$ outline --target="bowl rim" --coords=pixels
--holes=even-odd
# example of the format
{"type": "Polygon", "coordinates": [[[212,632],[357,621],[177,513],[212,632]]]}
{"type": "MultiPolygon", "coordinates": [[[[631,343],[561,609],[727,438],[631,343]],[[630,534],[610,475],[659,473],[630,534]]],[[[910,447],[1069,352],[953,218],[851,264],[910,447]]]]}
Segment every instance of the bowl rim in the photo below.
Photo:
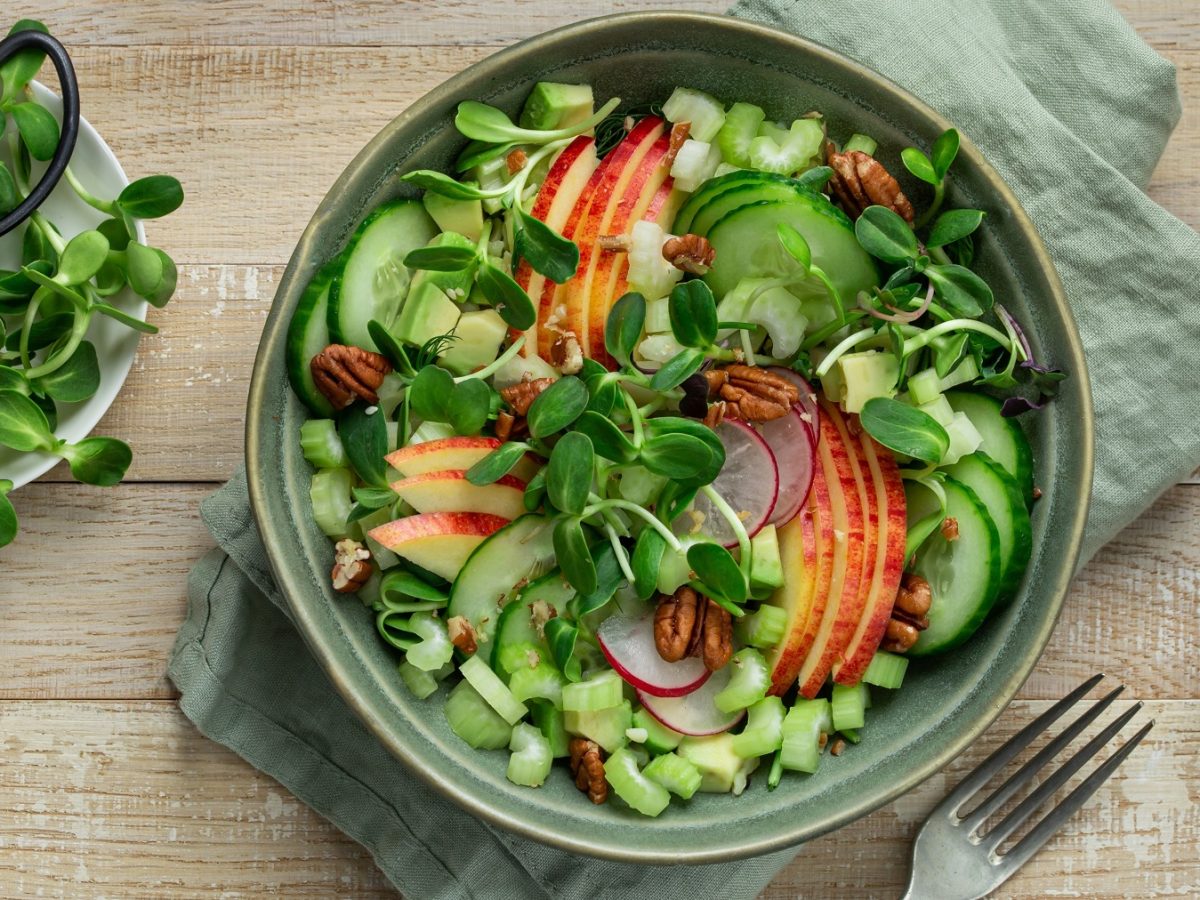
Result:
{"type": "MultiPolygon", "coordinates": [[[[956,740],[948,743],[926,763],[911,770],[885,790],[853,801],[818,822],[807,818],[767,839],[682,852],[656,850],[651,846],[595,845],[512,818],[462,787],[437,767],[424,767],[402,742],[393,739],[384,720],[338,671],[332,634],[324,633],[304,605],[290,599],[305,588],[289,567],[277,564],[275,547],[284,537],[267,511],[267,484],[254,464],[265,438],[255,411],[264,409],[270,385],[266,376],[267,347],[280,343],[289,323],[279,303],[273,304],[257,350],[248,398],[246,430],[246,465],[250,502],[275,578],[308,647],[348,705],[391,754],[441,794],[491,825],[566,851],[618,861],[648,864],[701,864],[747,858],[798,845],[861,818],[924,782],[967,749],[1007,708],[1039,660],[1057,624],[1081,548],[1090,500],[1094,458],[1093,402],[1081,338],[1056,269],[1036,229],[1017,197],[971,140],[962,134],[959,155],[968,158],[1012,213],[1013,223],[1028,241],[1034,264],[1046,280],[1047,295],[1040,298],[1066,325],[1066,340],[1058,355],[1079,385],[1082,421],[1081,440],[1072,450],[1080,464],[1075,483],[1065,491],[1077,499],[1065,532],[1068,552],[1049,579],[1050,607],[1014,669],[983,712],[956,740]]],[[[280,291],[296,277],[297,260],[308,255],[318,226],[335,212],[338,198],[359,167],[424,107],[460,96],[462,82],[501,76],[514,56],[552,50],[561,40],[637,22],[672,28],[716,27],[817,57],[840,75],[869,80],[883,93],[904,106],[934,134],[954,125],[922,100],[879,73],[822,44],[764,24],[713,13],[644,11],[601,16],[550,30],[507,47],[447,79],[392,119],[353,159],[327,192],[300,238],[280,282],[280,291]]]]}

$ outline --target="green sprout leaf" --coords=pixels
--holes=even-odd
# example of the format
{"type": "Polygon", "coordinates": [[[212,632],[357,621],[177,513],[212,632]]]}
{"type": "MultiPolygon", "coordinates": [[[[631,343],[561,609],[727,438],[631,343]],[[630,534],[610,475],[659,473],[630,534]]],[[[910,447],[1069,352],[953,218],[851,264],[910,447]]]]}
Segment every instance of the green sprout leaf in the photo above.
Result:
{"type": "Polygon", "coordinates": [[[598,580],[596,566],[590,552],[581,519],[576,516],[569,516],[558,520],[554,527],[552,538],[553,547],[557,560],[565,578],[580,594],[591,594],[598,588],[598,580]]]}
{"type": "Polygon", "coordinates": [[[705,282],[695,279],[678,284],[671,292],[668,302],[669,317],[672,331],[678,343],[685,347],[696,348],[707,348],[715,341],[718,329],[718,320],[715,301],[711,290],[705,282]]]}
{"type": "Polygon", "coordinates": [[[814,190],[819,190],[824,187],[833,176],[833,169],[828,166],[815,166],[801,174],[796,180],[799,185],[814,190]]]}
{"type": "Polygon", "coordinates": [[[657,592],[658,573],[666,546],[666,541],[658,530],[652,527],[647,527],[641,532],[636,542],[631,560],[631,569],[635,577],[634,588],[639,598],[647,601],[657,592]]]}
{"type": "Polygon", "coordinates": [[[471,140],[456,159],[455,170],[459,172],[465,172],[487,161],[506,155],[519,144],[515,141],[498,144],[488,142],[471,140]]]}
{"type": "Polygon", "coordinates": [[[12,390],[22,394],[28,396],[31,390],[31,386],[21,371],[11,367],[0,365],[0,391],[12,390]]]}
{"type": "Polygon", "coordinates": [[[495,195],[491,192],[483,191],[473,184],[461,182],[440,172],[433,170],[415,170],[401,176],[400,180],[435,194],[452,199],[469,200],[484,198],[495,195]]]}
{"type": "Polygon", "coordinates": [[[46,161],[52,158],[59,142],[59,126],[53,115],[46,109],[36,102],[30,101],[14,105],[9,109],[24,143],[33,158],[40,161],[46,161]]]}
{"type": "Polygon", "coordinates": [[[370,510],[377,510],[394,503],[398,498],[394,491],[389,488],[372,488],[360,487],[352,490],[355,501],[370,510]]]}
{"type": "MultiPolygon", "coordinates": [[[[45,55],[41,50],[27,49],[18,53],[0,65],[0,100],[10,100],[18,96],[36,75],[43,63],[45,55]]],[[[9,31],[10,35],[25,31],[37,31],[49,35],[49,29],[41,22],[29,19],[22,19],[15,23],[9,31]]]]}
{"type": "Polygon", "coordinates": [[[520,225],[516,232],[514,249],[517,257],[526,259],[533,269],[555,283],[564,283],[575,275],[580,260],[579,248],[574,242],[563,237],[540,220],[526,213],[518,207],[517,211],[520,225]]]}
{"type": "Polygon", "coordinates": [[[108,240],[98,231],[92,230],[83,232],[70,239],[60,257],[57,278],[67,285],[75,286],[83,284],[93,278],[106,261],[110,246],[108,240]]]}
{"type": "Polygon", "coordinates": [[[570,620],[561,616],[555,616],[547,621],[544,627],[544,634],[553,657],[558,668],[569,681],[576,682],[582,680],[581,663],[575,655],[575,648],[578,636],[578,627],[570,620]]]}
{"type": "Polygon", "coordinates": [[[449,418],[447,404],[456,387],[449,372],[435,365],[427,365],[418,372],[409,389],[407,395],[413,413],[423,420],[447,422],[449,418]]]}
{"type": "Polygon", "coordinates": [[[929,464],[938,464],[949,448],[949,438],[943,426],[927,413],[891,398],[878,397],[867,401],[860,414],[861,425],[876,441],[894,451],[929,464]]]}
{"type": "Polygon", "coordinates": [[[938,181],[943,181],[959,150],[960,144],[960,137],[958,131],[952,128],[942,133],[935,141],[931,150],[931,165],[938,181]]]}
{"type": "Polygon", "coordinates": [[[384,457],[387,453],[387,439],[386,420],[383,414],[377,410],[369,416],[362,405],[356,404],[341,412],[337,421],[337,431],[345,449],[348,461],[361,480],[368,485],[379,488],[388,488],[387,467],[384,457]]]}
{"type": "Polygon", "coordinates": [[[159,309],[168,302],[173,294],[177,283],[177,269],[172,259],[163,251],[131,241],[127,247],[127,266],[129,282],[134,291],[159,309]]]}
{"type": "Polygon", "coordinates": [[[625,579],[614,549],[611,543],[606,541],[594,548],[593,558],[597,573],[597,589],[585,595],[579,594],[571,603],[573,615],[579,619],[605,606],[612,598],[625,579]]]}
{"type": "Polygon", "coordinates": [[[934,285],[935,295],[946,308],[957,316],[978,317],[993,306],[994,300],[991,288],[974,272],[964,267],[953,265],[930,265],[924,273],[934,285]]]}
{"type": "MultiPolygon", "coordinates": [[[[110,249],[116,251],[124,251],[132,238],[123,219],[111,218],[103,221],[95,228],[109,241],[110,249]]],[[[32,232],[41,233],[39,229],[29,229],[27,233],[32,232]]]]}
{"type": "Polygon", "coordinates": [[[916,258],[919,252],[918,240],[912,230],[901,216],[886,207],[874,205],[868,207],[855,223],[855,231],[858,242],[869,254],[890,263],[903,263],[916,258]]]}
{"type": "Polygon", "coordinates": [[[701,583],[703,592],[735,615],[742,615],[739,606],[748,597],[748,588],[745,577],[730,552],[718,544],[704,542],[694,544],[687,549],[687,561],[701,583]]]}
{"type": "Polygon", "coordinates": [[[102,437],[89,437],[75,444],[63,444],[55,451],[66,459],[73,477],[82,483],[108,487],[119,483],[123,478],[132,460],[132,452],[128,445],[117,439],[102,437]]]}
{"type": "Polygon", "coordinates": [[[15,538],[19,530],[18,519],[14,508],[7,496],[13,488],[13,481],[5,479],[0,479],[0,547],[10,544],[15,538]]]}
{"type": "Polygon", "coordinates": [[[446,403],[446,413],[449,422],[457,434],[466,436],[480,434],[488,419],[493,391],[481,379],[469,379],[455,385],[446,403]]]}
{"type": "Polygon", "coordinates": [[[159,332],[157,326],[140,320],[117,308],[105,303],[93,303],[92,310],[120,322],[128,327],[145,334],[155,334],[159,332]]]}
{"type": "Polygon", "coordinates": [[[686,481],[702,479],[713,471],[713,454],[706,442],[693,435],[678,433],[669,433],[647,439],[641,448],[639,460],[650,472],[675,480],[686,481]]]}
{"type": "Polygon", "coordinates": [[[33,388],[58,402],[67,403],[83,402],[93,396],[99,388],[101,374],[97,355],[94,345],[88,341],[82,341],[67,361],[53,372],[34,380],[33,388]]]}
{"type": "Polygon", "coordinates": [[[384,325],[377,320],[372,319],[368,323],[368,332],[375,345],[401,376],[408,379],[414,378],[417,373],[410,360],[407,352],[384,325]]]}
{"type": "Polygon", "coordinates": [[[584,510],[592,484],[595,461],[595,455],[591,440],[584,434],[575,431],[564,434],[552,451],[546,471],[547,498],[560,511],[579,516],[584,510]]]}
{"type": "Polygon", "coordinates": [[[647,305],[643,295],[636,292],[630,292],[625,294],[614,303],[607,318],[604,335],[606,351],[624,367],[629,367],[632,354],[642,333],[645,321],[647,305]]]}
{"type": "Polygon", "coordinates": [[[651,389],[658,391],[666,391],[677,387],[700,369],[706,359],[705,355],[701,350],[693,349],[685,349],[665,363],[652,377],[650,383],[651,389]]]}
{"type": "Polygon", "coordinates": [[[902,161],[907,170],[920,180],[932,185],[938,184],[941,180],[928,156],[916,148],[910,147],[904,149],[901,154],[902,161]]]}
{"type": "Polygon", "coordinates": [[[54,448],[54,439],[49,422],[44,412],[32,399],[15,390],[0,390],[0,444],[15,450],[26,452],[39,450],[48,451],[54,448]]]}
{"type": "Polygon", "coordinates": [[[170,214],[180,207],[184,200],[184,192],[181,183],[175,177],[164,175],[155,175],[139,179],[126,186],[121,192],[116,201],[117,207],[127,215],[137,219],[151,219],[160,218],[170,214]]]}
{"type": "Polygon", "coordinates": [[[628,436],[608,417],[593,411],[585,411],[575,423],[575,431],[588,437],[596,454],[606,459],[619,463],[628,463],[637,458],[637,449],[628,436]]]}
{"type": "Polygon", "coordinates": [[[963,238],[976,231],[985,215],[983,211],[970,209],[955,209],[941,214],[935,221],[925,242],[928,247],[941,247],[963,238]]]}
{"type": "Polygon", "coordinates": [[[453,272],[466,270],[476,261],[477,255],[474,248],[443,245],[419,248],[409,252],[404,259],[404,265],[409,268],[431,271],[453,272]]]}
{"type": "Polygon", "coordinates": [[[465,101],[459,104],[455,118],[455,124],[460,133],[471,140],[497,144],[517,142],[540,144],[571,137],[588,131],[605,118],[619,105],[619,98],[612,98],[589,118],[562,129],[552,130],[525,129],[518,126],[500,109],[475,101],[465,101]]]}
{"type": "MultiPolygon", "coordinates": [[[[471,484],[482,486],[494,483],[507,474],[518,464],[530,448],[524,442],[505,442],[469,468],[466,477],[471,484]]],[[[526,488],[526,496],[533,485],[532,480],[526,488]]]]}
{"type": "Polygon", "coordinates": [[[527,484],[523,496],[523,505],[527,512],[536,511],[542,504],[546,494],[545,477],[545,467],[537,471],[527,484]]]}
{"type": "MultiPolygon", "coordinates": [[[[34,321],[28,328],[27,349],[32,353],[50,346],[71,330],[75,320],[74,314],[68,313],[56,313],[34,321]]],[[[6,349],[13,351],[18,349],[22,335],[22,331],[16,331],[7,337],[5,344],[6,349]]]]}
{"type": "Polygon", "coordinates": [[[575,422],[586,409],[590,398],[587,388],[581,380],[574,376],[567,376],[557,380],[535,398],[527,413],[527,422],[531,435],[536,438],[542,439],[563,430],[575,422]]]}
{"type": "Polygon", "coordinates": [[[536,321],[536,311],[527,293],[507,273],[490,263],[486,263],[481,266],[477,276],[477,282],[484,295],[493,305],[503,320],[514,329],[523,331],[529,329],[536,321]]]}
{"type": "Polygon", "coordinates": [[[18,205],[20,200],[15,181],[9,168],[4,162],[0,160],[0,215],[8,213],[18,205]]]}
{"type": "Polygon", "coordinates": [[[810,270],[812,263],[811,250],[808,243],[801,233],[793,226],[786,222],[781,222],[777,227],[777,238],[787,253],[801,266],[802,270],[806,273],[810,270]]]}

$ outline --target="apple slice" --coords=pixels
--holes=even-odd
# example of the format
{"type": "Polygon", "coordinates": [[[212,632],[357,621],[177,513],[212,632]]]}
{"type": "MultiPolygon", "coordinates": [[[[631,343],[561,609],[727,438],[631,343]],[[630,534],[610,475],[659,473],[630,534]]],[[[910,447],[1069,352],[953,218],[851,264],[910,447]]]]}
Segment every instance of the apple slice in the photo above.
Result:
{"type": "Polygon", "coordinates": [[[780,525],[790,521],[805,504],[810,490],[816,465],[815,439],[797,404],[786,416],[762,423],[758,430],[775,457],[779,481],[778,498],[768,523],[780,525]]]}
{"type": "Polygon", "coordinates": [[[873,575],[866,604],[853,636],[843,655],[843,661],[833,669],[835,682],[852,685],[860,680],[883,638],[903,573],[906,538],[906,498],[898,467],[892,454],[880,446],[864,430],[859,438],[880,513],[873,575]]]}
{"type": "MultiPolygon", "coordinates": [[[[552,229],[561,232],[598,166],[594,137],[582,134],[564,148],[552,164],[529,212],[534,217],[544,222],[552,229]]],[[[533,298],[540,298],[546,283],[545,276],[535,271],[526,260],[521,260],[513,279],[533,298]]],[[[526,332],[526,341],[521,351],[524,356],[536,355],[537,323],[526,332]]]]}
{"type": "Polygon", "coordinates": [[[526,483],[511,475],[505,475],[492,484],[479,486],[467,481],[465,469],[447,469],[414,475],[391,484],[391,488],[407,503],[420,513],[453,512],[470,512],[485,513],[514,520],[525,512],[523,499],[526,483]]]}
{"type": "Polygon", "coordinates": [[[654,614],[636,618],[619,615],[609,615],[602,623],[596,634],[602,652],[621,677],[639,691],[658,697],[679,697],[695,691],[708,680],[711,674],[700,659],[693,657],[669,663],[659,655],[654,636],[654,614]]]}
{"type": "Polygon", "coordinates": [[[637,172],[640,161],[652,148],[665,129],[665,123],[659,117],[649,116],[639,121],[624,139],[605,156],[589,181],[567,220],[562,235],[578,244],[581,260],[575,276],[560,286],[548,281],[543,289],[538,316],[538,355],[549,360],[551,347],[561,332],[573,332],[585,348],[585,299],[590,288],[594,254],[599,237],[605,234],[627,185],[637,172]]]}
{"type": "MultiPolygon", "coordinates": [[[[387,463],[406,477],[444,470],[466,470],[500,446],[502,442],[495,437],[471,437],[455,436],[409,445],[392,452],[385,457],[387,463]]],[[[516,477],[527,482],[538,469],[537,464],[527,456],[511,472],[516,477]]]]}
{"type": "Polygon", "coordinates": [[[833,569],[835,539],[830,501],[823,471],[817,467],[807,503],[800,513],[778,530],[781,558],[784,569],[784,585],[776,590],[768,602],[783,609],[788,616],[784,639],[765,655],[772,674],[771,694],[782,695],[794,684],[814,642],[828,602],[833,569]]]}
{"type": "Polygon", "coordinates": [[[864,511],[860,503],[858,487],[849,453],[831,416],[835,414],[831,405],[822,402],[818,454],[829,495],[835,541],[832,573],[827,600],[815,638],[798,675],[800,694],[807,698],[815,697],[832,669],[833,664],[847,645],[859,620],[861,611],[860,590],[863,567],[864,537],[864,511]]]}
{"type": "Polygon", "coordinates": [[[644,708],[658,721],[679,733],[692,736],[703,736],[726,732],[740,722],[745,714],[744,709],[731,714],[720,711],[716,706],[713,698],[729,684],[732,666],[727,665],[716,672],[696,690],[680,697],[660,697],[638,690],[638,697],[644,708]]]}
{"type": "Polygon", "coordinates": [[[439,512],[421,514],[405,517],[372,529],[368,535],[375,541],[409,561],[453,583],[469,556],[487,537],[509,523],[508,519],[483,513],[439,512]]]}

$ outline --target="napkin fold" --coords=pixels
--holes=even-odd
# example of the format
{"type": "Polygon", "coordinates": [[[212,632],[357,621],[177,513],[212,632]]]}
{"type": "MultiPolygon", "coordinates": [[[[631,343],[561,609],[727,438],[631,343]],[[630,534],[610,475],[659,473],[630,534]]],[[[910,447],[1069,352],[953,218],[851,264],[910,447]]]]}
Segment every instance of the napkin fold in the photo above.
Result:
{"type": "MultiPolygon", "coordinates": [[[[1146,197],[1143,190],[1181,113],[1173,66],[1148,48],[1107,2],[1092,0],[1047,4],[1034,0],[961,0],[952,6],[913,0],[848,4],[834,0],[742,0],[730,14],[766,22],[823,43],[873,67],[927,101],[972,138],[1013,188],[1044,238],[1066,288],[1086,347],[1096,407],[1098,465],[1083,557],[1089,556],[1168,487],[1200,465],[1200,392],[1193,366],[1200,341],[1200,237],[1146,197]]],[[[392,883],[412,900],[451,898],[748,898],[757,894],[794,855],[793,849],[726,864],[657,868],[582,858],[514,836],[469,815],[435,792],[385,751],[337,695],[290,621],[286,603],[276,588],[249,508],[244,472],[203,503],[203,516],[218,546],[198,563],[188,579],[189,609],[170,660],[169,674],[181,693],[180,707],[202,732],[269,774],[366,848],[392,883]]]]}

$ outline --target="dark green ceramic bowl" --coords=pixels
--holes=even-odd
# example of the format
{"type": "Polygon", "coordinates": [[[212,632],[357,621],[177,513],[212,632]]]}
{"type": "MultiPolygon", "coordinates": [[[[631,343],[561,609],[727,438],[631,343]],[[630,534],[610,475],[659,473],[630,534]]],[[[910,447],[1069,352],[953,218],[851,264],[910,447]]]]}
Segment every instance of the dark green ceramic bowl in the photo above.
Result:
{"type": "Polygon", "coordinates": [[[951,203],[989,211],[978,253],[980,271],[1027,327],[1035,352],[1071,372],[1061,397],[1030,423],[1042,496],[1034,514],[1034,554],[1021,597],[991,618],[969,644],[950,655],[913,664],[901,692],[878,691],[861,744],[838,758],[826,756],[816,776],[789,775],[775,792],[766,792],[761,772],[742,796],[700,795],[649,820],[613,802],[596,808],[581,796],[562,769],[539,791],[514,786],[505,780],[506,752],[476,753],[449,732],[439,696],[416,702],[395,674],[396,658],[380,641],[361,605],[330,591],[331,547],[312,521],[307,491],[311,470],[301,455],[296,434],[306,412],[289,389],[284,368],[284,339],[289,320],[308,278],[338,251],[360,220],[378,203],[404,192],[395,176],[414,167],[446,169],[464,142],[451,126],[455,105],[463,99],[483,100],[514,112],[535,80],[592,83],[600,101],[615,94],[631,105],[663,100],[676,85],[696,86],[726,99],[761,103],[772,118],[789,119],[814,108],[823,111],[836,138],[860,130],[877,138],[891,172],[903,172],[897,152],[906,145],[927,146],[950,123],[887,80],[821,46],[759,26],[719,16],[651,13],[610,17],[566,27],[498,53],[450,80],[397,117],[360,153],[330,190],[301,239],[278,290],[255,366],[248,409],[247,462],[253,508],[278,579],[310,647],[346,700],[398,759],[470,812],[534,839],[578,852],[647,863],[709,862],[757,854],[805,841],[856,819],[917,785],[963,751],[1005,708],[1033,667],[1051,634],[1074,567],[1086,514],[1092,473],[1092,428],[1088,381],[1078,335],[1051,262],[1032,225],[1008,188],[965,137],[952,180],[951,203]]]}

